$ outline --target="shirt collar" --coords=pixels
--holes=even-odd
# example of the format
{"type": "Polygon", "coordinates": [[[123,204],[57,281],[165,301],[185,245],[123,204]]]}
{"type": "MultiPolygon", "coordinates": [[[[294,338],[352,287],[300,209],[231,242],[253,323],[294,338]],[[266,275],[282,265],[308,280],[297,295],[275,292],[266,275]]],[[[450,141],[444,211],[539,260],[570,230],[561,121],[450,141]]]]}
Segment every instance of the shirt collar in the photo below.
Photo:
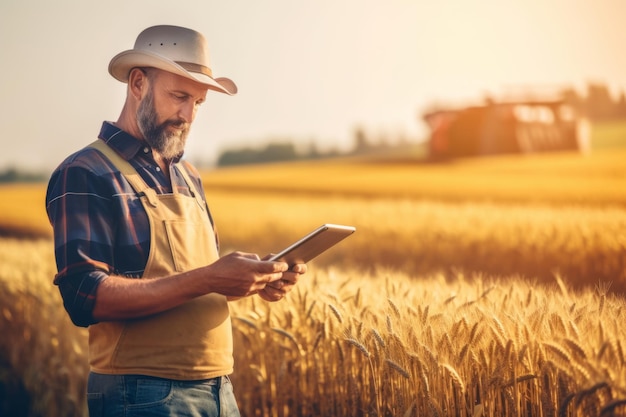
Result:
{"type": "MultiPolygon", "coordinates": [[[[100,133],[98,137],[104,141],[127,161],[133,158],[144,148],[150,146],[144,141],[142,141],[122,130],[110,122],[104,121],[100,133]]],[[[181,158],[175,158],[171,163],[177,163],[181,158]]]]}
{"type": "Polygon", "coordinates": [[[142,147],[147,145],[126,132],[120,129],[112,123],[104,121],[100,133],[98,137],[103,140],[114,150],[127,161],[132,159],[139,151],[142,147]]]}

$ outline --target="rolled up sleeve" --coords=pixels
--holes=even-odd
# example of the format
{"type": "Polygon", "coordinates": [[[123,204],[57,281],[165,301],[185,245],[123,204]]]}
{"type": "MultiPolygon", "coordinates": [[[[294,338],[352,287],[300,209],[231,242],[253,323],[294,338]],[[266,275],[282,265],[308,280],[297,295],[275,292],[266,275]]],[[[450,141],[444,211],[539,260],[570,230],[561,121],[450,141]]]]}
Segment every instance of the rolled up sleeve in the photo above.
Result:
{"type": "Polygon", "coordinates": [[[51,176],[46,197],[46,207],[49,219],[54,231],[55,258],[58,272],[53,281],[59,287],[63,300],[64,306],[73,322],[79,326],[85,327],[94,323],[92,314],[98,285],[113,269],[114,256],[112,248],[114,236],[110,191],[98,175],[92,172],[83,160],[74,159],[61,165],[51,176]]]}
{"type": "Polygon", "coordinates": [[[97,323],[93,318],[93,312],[96,296],[97,286],[109,276],[100,270],[61,277],[57,282],[63,301],[64,307],[73,323],[77,326],[84,327],[97,323]]]}

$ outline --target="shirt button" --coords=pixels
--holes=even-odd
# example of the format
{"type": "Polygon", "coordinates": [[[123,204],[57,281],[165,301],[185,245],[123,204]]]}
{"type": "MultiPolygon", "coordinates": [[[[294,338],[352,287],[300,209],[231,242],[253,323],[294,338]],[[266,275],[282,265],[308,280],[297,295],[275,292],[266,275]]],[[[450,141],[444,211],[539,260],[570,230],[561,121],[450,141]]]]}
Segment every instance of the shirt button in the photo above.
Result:
{"type": "Polygon", "coordinates": [[[144,147],[143,150],[143,151],[146,155],[149,151],[149,148],[148,147],[144,147]]]}
{"type": "Polygon", "coordinates": [[[160,167],[157,166],[156,169],[157,172],[160,172],[161,171],[160,167]]]}

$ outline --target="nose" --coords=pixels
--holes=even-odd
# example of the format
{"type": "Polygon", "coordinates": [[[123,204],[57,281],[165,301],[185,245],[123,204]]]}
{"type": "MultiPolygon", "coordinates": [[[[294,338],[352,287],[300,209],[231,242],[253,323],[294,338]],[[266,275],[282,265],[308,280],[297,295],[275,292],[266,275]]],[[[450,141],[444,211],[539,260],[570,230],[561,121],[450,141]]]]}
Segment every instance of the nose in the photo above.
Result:
{"type": "Polygon", "coordinates": [[[192,102],[186,102],[180,107],[179,112],[179,117],[187,123],[189,123],[193,122],[197,108],[195,104],[192,102]]]}

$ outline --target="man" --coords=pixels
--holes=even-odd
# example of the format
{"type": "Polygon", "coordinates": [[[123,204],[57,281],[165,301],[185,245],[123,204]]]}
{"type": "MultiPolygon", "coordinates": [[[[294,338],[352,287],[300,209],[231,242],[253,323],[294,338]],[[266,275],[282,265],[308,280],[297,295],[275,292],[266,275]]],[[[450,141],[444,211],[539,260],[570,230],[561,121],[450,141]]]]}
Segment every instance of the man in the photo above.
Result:
{"type": "Polygon", "coordinates": [[[233,372],[232,333],[227,300],[257,294],[267,301],[279,301],[295,284],[299,275],[306,272],[306,265],[297,265],[290,270],[285,262],[261,261],[257,255],[237,252],[219,258],[216,236],[198,172],[186,161],[181,160],[189,128],[209,90],[234,95],[238,89],[230,79],[212,77],[205,37],[196,31],[174,26],[155,26],[144,30],[137,38],[134,49],[122,52],[110,60],[109,73],[127,85],[127,97],[119,118],[115,123],[104,122],[98,140],[67,158],[51,176],[46,199],[48,215],[54,231],[58,273],[55,278],[68,313],[76,326],[89,326],[89,353],[91,370],[88,382],[88,407],[91,416],[163,415],[190,416],[239,416],[228,375],[233,372]]]}

